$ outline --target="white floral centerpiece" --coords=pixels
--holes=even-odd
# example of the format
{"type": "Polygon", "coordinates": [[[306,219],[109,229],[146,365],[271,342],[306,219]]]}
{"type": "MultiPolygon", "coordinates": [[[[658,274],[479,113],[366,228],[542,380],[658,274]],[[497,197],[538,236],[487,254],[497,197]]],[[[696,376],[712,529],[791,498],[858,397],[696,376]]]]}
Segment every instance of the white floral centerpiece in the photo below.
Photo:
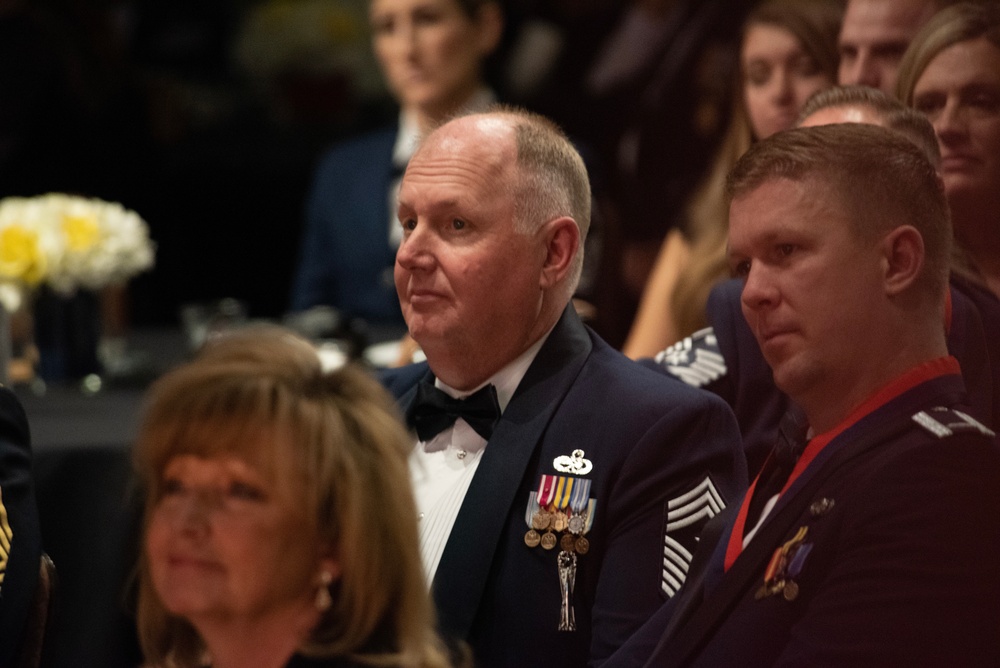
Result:
{"type": "Polygon", "coordinates": [[[155,246],[150,239],[147,224],[138,214],[117,203],[57,193],[29,198],[9,197],[0,200],[0,306],[11,312],[18,310],[28,291],[45,284],[60,294],[69,295],[79,288],[96,290],[111,284],[120,283],[153,266],[155,246]]]}

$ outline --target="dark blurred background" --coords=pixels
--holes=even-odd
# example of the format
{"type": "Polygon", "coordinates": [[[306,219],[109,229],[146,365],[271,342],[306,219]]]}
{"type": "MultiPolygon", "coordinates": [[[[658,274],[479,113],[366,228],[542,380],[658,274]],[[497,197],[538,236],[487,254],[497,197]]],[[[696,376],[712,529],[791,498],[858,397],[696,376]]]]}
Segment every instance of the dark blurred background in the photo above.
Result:
{"type": "Polygon", "coordinates": [[[121,202],[147,219],[158,247],[156,268],[130,283],[130,318],[135,325],[175,323],[181,303],[231,296],[245,300],[254,316],[271,317],[284,311],[299,235],[300,211],[314,159],[324,146],[344,135],[384,122],[394,114],[368,56],[364,2],[334,2],[322,31],[341,37],[340,62],[325,62],[289,32],[280,11],[265,15],[262,4],[243,0],[35,0],[0,4],[0,174],[0,195],[30,195],[53,191],[72,192],[121,202]]]}
{"type": "MultiPolygon", "coordinates": [[[[147,219],[158,248],[155,269],[129,283],[129,319],[134,326],[176,324],[181,304],[234,296],[247,304],[251,318],[273,318],[285,312],[301,229],[303,202],[319,152],[339,139],[395,121],[397,112],[383,86],[368,43],[367,0],[0,0],[0,196],[69,192],[121,202],[147,219]]],[[[623,337],[648,268],[675,211],[708,160],[725,120],[736,31],[749,0],[506,0],[506,37],[487,74],[502,100],[523,104],[553,117],[588,148],[606,199],[604,249],[592,297],[599,307],[598,329],[615,345],[623,337]],[[639,5],[664,21],[656,42],[614,44],[614,30],[639,5]],[[616,48],[624,58],[607,57],[616,48]]]]}

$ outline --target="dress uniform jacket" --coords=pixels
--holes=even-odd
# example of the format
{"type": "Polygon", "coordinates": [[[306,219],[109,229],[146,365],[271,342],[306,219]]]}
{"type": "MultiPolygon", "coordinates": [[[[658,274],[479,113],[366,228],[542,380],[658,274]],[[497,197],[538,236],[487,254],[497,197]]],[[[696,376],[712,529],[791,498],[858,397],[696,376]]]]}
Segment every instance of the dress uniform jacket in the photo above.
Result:
{"type": "MultiPolygon", "coordinates": [[[[704,521],[742,494],[745,484],[744,462],[734,418],[722,400],[635,364],[610,347],[581,323],[569,306],[543,345],[493,431],[447,542],[431,588],[444,635],[469,641],[478,667],[578,667],[599,664],[676,591],[695,546],[696,535],[704,521]],[[593,468],[580,476],[591,481],[590,497],[594,504],[589,552],[579,555],[573,595],[576,631],[559,631],[561,600],[556,550],[526,546],[528,500],[543,474],[557,474],[556,459],[570,454],[580,449],[593,468]]],[[[405,411],[415,397],[417,381],[434,378],[425,363],[390,372],[384,380],[405,411]]]]}
{"type": "Polygon", "coordinates": [[[17,399],[9,389],[0,386],[0,668],[12,667],[23,635],[25,621],[35,591],[40,564],[41,546],[37,512],[30,469],[30,438],[26,416],[17,399]]]}
{"type": "MultiPolygon", "coordinates": [[[[734,278],[717,286],[710,293],[706,311],[709,328],[702,330],[666,349],[653,360],[642,360],[644,365],[656,367],[694,386],[710,390],[725,399],[736,415],[742,434],[751,478],[756,475],[774,444],[779,422],[791,402],[774,384],[772,374],[742,313],[740,299],[743,281],[734,278]]],[[[953,274],[951,281],[951,310],[947,341],[949,353],[959,360],[968,389],[971,414],[992,429],[1000,415],[1000,335],[1000,301],[986,289],[953,274]]]]}
{"type": "Polygon", "coordinates": [[[305,226],[291,300],[291,310],[301,310],[318,305],[330,305],[350,316],[360,317],[373,322],[402,324],[402,316],[392,276],[396,252],[388,240],[390,217],[388,195],[393,175],[392,155],[398,128],[392,128],[369,134],[336,146],[323,156],[316,171],[307,204],[305,226]]]}
{"type": "Polygon", "coordinates": [[[867,415],[835,437],[789,486],[747,547],[724,572],[724,555],[739,504],[734,504],[707,528],[689,578],[678,599],[671,623],[647,666],[681,666],[742,667],[769,666],[1000,666],[1000,568],[1000,532],[996,531],[1000,508],[1000,448],[993,433],[956,408],[965,396],[962,378],[955,373],[924,381],[867,415]]]}

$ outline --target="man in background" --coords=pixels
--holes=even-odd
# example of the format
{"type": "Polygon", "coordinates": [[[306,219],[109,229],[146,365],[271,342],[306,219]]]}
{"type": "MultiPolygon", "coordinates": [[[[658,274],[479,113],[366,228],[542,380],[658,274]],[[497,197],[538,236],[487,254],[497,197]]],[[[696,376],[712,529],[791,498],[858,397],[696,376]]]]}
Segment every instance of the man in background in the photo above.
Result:
{"type": "Polygon", "coordinates": [[[877,88],[889,94],[894,94],[899,64],[905,51],[920,28],[940,9],[949,4],[953,4],[954,0],[848,0],[839,38],[840,60],[838,79],[839,85],[861,85],[877,88]]]}

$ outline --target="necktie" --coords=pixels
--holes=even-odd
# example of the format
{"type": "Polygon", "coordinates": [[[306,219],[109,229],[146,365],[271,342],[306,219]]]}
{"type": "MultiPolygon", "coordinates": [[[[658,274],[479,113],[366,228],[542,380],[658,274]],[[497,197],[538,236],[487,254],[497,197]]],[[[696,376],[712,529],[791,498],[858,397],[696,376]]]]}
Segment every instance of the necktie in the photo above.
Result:
{"type": "Polygon", "coordinates": [[[783,417],[779,425],[777,442],[763,468],[749,505],[744,530],[744,534],[758,523],[761,512],[769,499],[780,493],[792,472],[807,443],[808,423],[804,414],[798,407],[792,406],[783,417]]]}
{"type": "Polygon", "coordinates": [[[457,418],[461,417],[481,436],[488,441],[500,416],[500,408],[495,388],[491,383],[464,399],[456,399],[434,386],[432,382],[422,381],[417,387],[417,396],[407,412],[407,423],[415,429],[420,441],[428,441],[442,431],[452,426],[457,418]]]}

